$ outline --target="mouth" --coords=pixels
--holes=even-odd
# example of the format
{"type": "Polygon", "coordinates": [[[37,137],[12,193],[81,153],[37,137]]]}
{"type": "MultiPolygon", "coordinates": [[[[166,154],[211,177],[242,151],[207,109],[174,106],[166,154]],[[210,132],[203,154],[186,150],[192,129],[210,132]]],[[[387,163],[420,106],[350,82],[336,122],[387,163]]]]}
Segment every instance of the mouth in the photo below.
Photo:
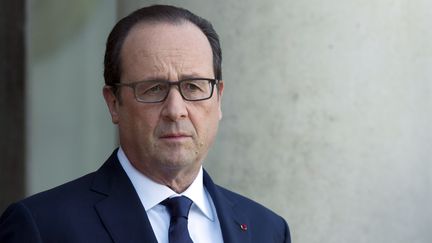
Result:
{"type": "Polygon", "coordinates": [[[160,135],[160,139],[164,140],[173,141],[178,141],[191,138],[192,136],[187,134],[179,133],[172,133],[168,134],[165,134],[161,136],[160,135]]]}

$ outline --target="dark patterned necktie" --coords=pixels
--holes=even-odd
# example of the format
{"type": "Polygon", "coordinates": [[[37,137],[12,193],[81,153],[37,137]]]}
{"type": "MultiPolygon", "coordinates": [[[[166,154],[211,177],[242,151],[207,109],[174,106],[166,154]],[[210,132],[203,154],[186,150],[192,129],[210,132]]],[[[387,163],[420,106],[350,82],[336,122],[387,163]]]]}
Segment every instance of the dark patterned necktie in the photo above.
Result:
{"type": "Polygon", "coordinates": [[[170,221],[169,232],[169,243],[193,243],[190,237],[188,229],[188,215],[192,202],[190,199],[184,196],[179,196],[181,197],[176,197],[169,199],[164,200],[161,204],[167,207],[171,217],[170,221]]]}

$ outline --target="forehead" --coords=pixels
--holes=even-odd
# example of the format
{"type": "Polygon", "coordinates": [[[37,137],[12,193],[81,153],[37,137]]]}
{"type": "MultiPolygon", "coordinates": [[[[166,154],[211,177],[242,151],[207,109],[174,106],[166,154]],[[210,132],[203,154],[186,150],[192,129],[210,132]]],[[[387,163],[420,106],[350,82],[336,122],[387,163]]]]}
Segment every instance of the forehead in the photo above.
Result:
{"type": "Polygon", "coordinates": [[[150,75],[172,75],[168,73],[174,69],[178,75],[184,72],[213,72],[212,57],[212,52],[210,44],[206,37],[198,27],[193,24],[188,22],[178,24],[162,23],[140,23],[133,27],[124,41],[120,56],[121,57],[122,79],[136,80],[143,79],[150,75]]]}

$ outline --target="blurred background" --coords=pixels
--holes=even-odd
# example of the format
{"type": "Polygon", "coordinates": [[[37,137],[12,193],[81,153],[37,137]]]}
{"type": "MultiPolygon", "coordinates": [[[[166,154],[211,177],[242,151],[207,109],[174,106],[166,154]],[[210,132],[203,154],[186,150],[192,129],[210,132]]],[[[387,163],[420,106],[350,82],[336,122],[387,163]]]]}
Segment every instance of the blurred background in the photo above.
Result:
{"type": "Polygon", "coordinates": [[[101,93],[103,85],[103,56],[107,35],[117,20],[139,7],[160,3],[184,7],[211,21],[220,35],[223,53],[223,74],[226,86],[223,101],[223,116],[217,141],[204,164],[217,183],[254,199],[282,215],[290,224],[293,242],[304,243],[388,242],[397,243],[432,243],[432,170],[431,159],[432,137],[432,2],[427,0],[267,0],[219,0],[149,1],[127,0],[3,0],[0,4],[0,105],[1,153],[4,157],[0,162],[0,212],[13,201],[66,182],[97,169],[116,147],[116,129],[112,124],[101,93]]]}

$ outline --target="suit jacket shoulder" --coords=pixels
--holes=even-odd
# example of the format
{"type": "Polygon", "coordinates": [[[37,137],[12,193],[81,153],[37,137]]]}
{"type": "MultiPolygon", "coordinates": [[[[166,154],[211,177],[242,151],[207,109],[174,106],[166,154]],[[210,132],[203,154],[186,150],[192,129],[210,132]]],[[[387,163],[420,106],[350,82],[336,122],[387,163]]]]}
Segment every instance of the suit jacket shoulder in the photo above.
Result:
{"type": "Polygon", "coordinates": [[[117,160],[116,150],[98,171],[91,173],[80,178],[44,192],[39,193],[11,205],[0,218],[0,242],[5,243],[39,242],[48,243],[60,242],[64,243],[101,242],[146,242],[157,243],[141,203],[130,181],[117,160]]]}
{"type": "Polygon", "coordinates": [[[211,196],[214,201],[219,220],[221,221],[221,227],[223,234],[224,242],[262,242],[287,243],[291,242],[290,237],[290,233],[288,225],[284,219],[269,209],[252,200],[213,183],[209,175],[205,171],[204,176],[204,183],[211,196]]]}

